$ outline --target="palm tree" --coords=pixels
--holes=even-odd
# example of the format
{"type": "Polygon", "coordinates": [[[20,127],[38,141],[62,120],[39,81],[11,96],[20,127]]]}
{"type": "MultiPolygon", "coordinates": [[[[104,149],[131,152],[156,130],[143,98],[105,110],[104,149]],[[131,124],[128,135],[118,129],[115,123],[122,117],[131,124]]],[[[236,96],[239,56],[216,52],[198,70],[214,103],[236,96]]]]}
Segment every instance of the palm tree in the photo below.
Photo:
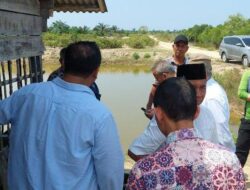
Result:
{"type": "Polygon", "coordinates": [[[109,27],[109,26],[102,23],[100,23],[92,29],[94,30],[92,31],[95,31],[97,35],[102,36],[104,36],[107,32],[108,34],[109,29],[108,31],[109,27]]]}

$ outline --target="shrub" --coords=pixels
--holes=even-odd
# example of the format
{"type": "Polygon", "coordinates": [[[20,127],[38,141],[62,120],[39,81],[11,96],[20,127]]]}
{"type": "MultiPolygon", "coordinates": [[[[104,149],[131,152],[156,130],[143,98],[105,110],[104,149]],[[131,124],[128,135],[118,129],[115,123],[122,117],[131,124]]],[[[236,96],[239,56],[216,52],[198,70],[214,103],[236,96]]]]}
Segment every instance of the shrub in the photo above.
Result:
{"type": "Polygon", "coordinates": [[[123,44],[121,40],[116,39],[112,38],[97,38],[96,41],[100,48],[104,48],[102,49],[108,48],[106,49],[113,48],[121,48],[123,44]]]}
{"type": "Polygon", "coordinates": [[[155,41],[146,35],[130,35],[128,39],[125,40],[125,42],[129,47],[139,49],[145,48],[146,46],[153,47],[156,43],[155,41]]]}
{"type": "Polygon", "coordinates": [[[141,57],[140,56],[136,51],[135,53],[133,53],[132,57],[136,60],[137,60],[141,57]]]}
{"type": "Polygon", "coordinates": [[[146,53],[145,55],[144,53],[144,58],[147,59],[151,57],[152,56],[148,53],[146,53]]]}
{"type": "Polygon", "coordinates": [[[242,101],[238,98],[237,94],[238,90],[238,87],[240,83],[241,77],[240,70],[238,69],[231,69],[233,70],[228,70],[226,71],[222,74],[214,73],[213,77],[214,77],[215,81],[216,80],[222,85],[226,92],[228,97],[229,101],[230,102],[236,105],[238,105],[237,107],[241,106],[242,105],[242,101]]]}
{"type": "Polygon", "coordinates": [[[46,46],[59,47],[64,47],[71,43],[82,40],[92,41],[96,41],[100,48],[121,48],[123,45],[123,41],[115,38],[107,38],[97,37],[96,35],[88,34],[79,34],[74,32],[70,33],[58,34],[47,32],[43,34],[43,39],[46,46]]]}

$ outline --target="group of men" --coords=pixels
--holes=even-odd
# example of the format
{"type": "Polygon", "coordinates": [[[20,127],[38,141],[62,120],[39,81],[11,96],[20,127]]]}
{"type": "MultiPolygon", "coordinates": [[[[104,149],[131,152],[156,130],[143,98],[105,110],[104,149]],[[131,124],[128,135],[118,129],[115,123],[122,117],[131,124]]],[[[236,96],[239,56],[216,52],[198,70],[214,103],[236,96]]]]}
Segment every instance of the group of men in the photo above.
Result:
{"type": "MultiPolygon", "coordinates": [[[[0,124],[11,122],[11,128],[8,170],[8,185],[10,190],[25,189],[89,189],[118,190],[123,188],[123,170],[124,159],[115,122],[111,113],[95,95],[94,91],[90,88],[97,78],[101,61],[101,52],[95,42],[82,41],[70,44],[64,51],[63,60],[63,73],[51,81],[27,86],[17,91],[10,97],[0,102],[0,124]]],[[[242,168],[234,152],[234,146],[228,125],[229,113],[228,103],[225,92],[212,77],[211,59],[202,57],[197,57],[189,60],[184,56],[188,49],[188,40],[184,35],[178,35],[175,40],[173,46],[174,56],[162,62],[167,64],[178,77],[167,77],[155,86],[153,97],[152,119],[142,135],[134,141],[129,149],[129,155],[138,161],[131,171],[126,188],[131,190],[144,189],[245,189],[245,183],[242,168]]],[[[155,68],[155,75],[161,74],[162,69],[155,68]]]]}
{"type": "MultiPolygon", "coordinates": [[[[229,129],[229,123],[230,111],[227,96],[224,90],[212,77],[212,72],[211,59],[204,55],[196,55],[188,59],[184,56],[188,49],[188,39],[182,35],[178,35],[175,40],[173,46],[174,55],[172,57],[160,62],[163,64],[157,64],[153,71],[153,73],[156,79],[156,87],[160,82],[164,81],[163,79],[159,80],[160,76],[169,76],[165,73],[171,73],[176,68],[176,75],[180,77],[184,76],[195,87],[197,100],[200,110],[200,114],[194,121],[194,125],[199,137],[217,144],[220,144],[235,152],[235,147],[232,136],[229,129]],[[174,61],[178,59],[178,63],[174,61]],[[157,68],[159,72],[156,74],[157,68]]],[[[158,127],[154,116],[153,116],[144,132],[137,138],[134,141],[129,148],[128,154],[136,161],[142,157],[156,151],[159,146],[165,141],[165,135],[161,133],[158,127]]],[[[147,106],[147,107],[151,116],[154,109],[147,106]]],[[[145,113],[148,117],[148,112],[145,113]]]]}

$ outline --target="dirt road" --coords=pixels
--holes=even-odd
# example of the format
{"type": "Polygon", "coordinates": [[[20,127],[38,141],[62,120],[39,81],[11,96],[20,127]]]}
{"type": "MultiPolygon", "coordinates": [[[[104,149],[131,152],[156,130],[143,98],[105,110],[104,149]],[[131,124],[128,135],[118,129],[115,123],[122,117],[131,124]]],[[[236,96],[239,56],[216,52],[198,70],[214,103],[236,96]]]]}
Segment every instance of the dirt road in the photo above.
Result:
{"type": "MultiPolygon", "coordinates": [[[[190,47],[188,51],[188,54],[203,54],[208,56],[212,58],[213,59],[220,60],[220,57],[218,51],[211,51],[204,49],[192,46],[193,45],[189,45],[190,47]]],[[[159,41],[159,47],[164,48],[170,50],[172,50],[172,43],[168,42],[165,42],[159,41]]]]}
{"type": "MultiPolygon", "coordinates": [[[[241,70],[239,71],[243,71],[243,67],[241,63],[234,62],[226,63],[222,62],[220,58],[220,56],[218,50],[211,51],[204,48],[199,48],[201,47],[194,46],[191,44],[189,44],[189,49],[187,53],[187,56],[191,56],[195,54],[203,54],[208,56],[211,57],[213,66],[213,72],[218,73],[224,72],[225,70],[236,69],[234,68],[241,70]]],[[[173,42],[166,42],[160,41],[156,38],[153,35],[148,36],[158,42],[158,48],[160,49],[164,49],[168,51],[172,51],[172,46],[173,42]]]]}

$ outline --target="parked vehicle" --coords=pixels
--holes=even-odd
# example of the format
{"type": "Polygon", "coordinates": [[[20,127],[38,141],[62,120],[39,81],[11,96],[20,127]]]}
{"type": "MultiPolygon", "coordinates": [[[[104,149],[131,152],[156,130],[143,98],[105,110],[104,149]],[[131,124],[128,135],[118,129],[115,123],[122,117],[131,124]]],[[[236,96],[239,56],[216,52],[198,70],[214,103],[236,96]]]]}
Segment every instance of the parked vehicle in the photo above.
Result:
{"type": "Polygon", "coordinates": [[[241,61],[244,66],[246,67],[250,66],[250,35],[248,36],[239,35],[237,36],[225,36],[221,42],[219,49],[219,53],[221,57],[221,59],[225,62],[229,62],[229,60],[241,61]]]}

